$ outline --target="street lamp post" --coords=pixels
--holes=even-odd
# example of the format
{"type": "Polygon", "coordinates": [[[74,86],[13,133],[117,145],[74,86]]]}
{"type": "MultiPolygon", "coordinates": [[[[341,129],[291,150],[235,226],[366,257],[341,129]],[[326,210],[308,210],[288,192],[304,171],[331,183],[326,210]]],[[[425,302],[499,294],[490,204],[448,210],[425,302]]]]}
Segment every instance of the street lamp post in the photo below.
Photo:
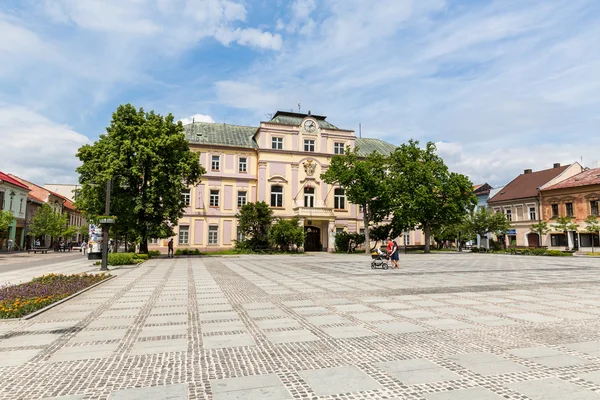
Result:
{"type": "MultiPolygon", "coordinates": [[[[109,229],[109,224],[104,224],[102,232],[103,234],[102,259],[102,265],[100,271],[108,271],[107,260],[108,262],[108,251],[109,229]]],[[[110,203],[111,187],[111,183],[112,179],[108,179],[106,183],[105,213],[107,217],[110,215],[110,203]]]]}

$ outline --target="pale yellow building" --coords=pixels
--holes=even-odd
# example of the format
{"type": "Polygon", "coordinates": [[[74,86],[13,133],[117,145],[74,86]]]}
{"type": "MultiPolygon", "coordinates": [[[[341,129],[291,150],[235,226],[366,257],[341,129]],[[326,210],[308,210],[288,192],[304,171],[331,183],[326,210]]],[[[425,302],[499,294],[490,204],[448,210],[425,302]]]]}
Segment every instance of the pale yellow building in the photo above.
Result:
{"type": "MultiPolygon", "coordinates": [[[[362,213],[358,206],[348,203],[342,188],[321,181],[320,175],[326,171],[334,154],[343,154],[347,147],[358,147],[360,154],[365,156],[375,151],[388,155],[396,146],[377,139],[357,138],[352,130],[341,129],[328,122],[324,116],[278,111],[270,121],[263,122],[257,127],[195,122],[184,126],[191,150],[198,152],[200,161],[207,171],[200,184],[182,195],[187,205],[184,216],[179,221],[174,240],[176,248],[197,248],[202,251],[214,251],[233,247],[234,241],[238,238],[236,214],[241,206],[248,202],[266,201],[272,208],[275,216],[283,218],[300,217],[307,234],[305,249],[309,251],[333,251],[334,236],[339,231],[362,232],[364,228],[362,213]]],[[[422,244],[421,231],[406,233],[399,244],[422,244]]],[[[151,241],[150,249],[165,249],[168,239],[151,241]]]]}

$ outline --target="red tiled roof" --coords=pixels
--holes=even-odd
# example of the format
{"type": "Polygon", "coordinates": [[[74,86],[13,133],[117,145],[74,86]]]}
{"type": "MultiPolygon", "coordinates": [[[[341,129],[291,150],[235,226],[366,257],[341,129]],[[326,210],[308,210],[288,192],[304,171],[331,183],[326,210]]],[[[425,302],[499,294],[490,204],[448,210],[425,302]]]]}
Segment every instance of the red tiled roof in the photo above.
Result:
{"type": "Polygon", "coordinates": [[[28,194],[28,198],[34,199],[33,200],[41,203],[45,203],[44,200],[30,193],[28,194]]]}
{"type": "Polygon", "coordinates": [[[76,207],[74,205],[70,200],[66,199],[63,205],[64,207],[69,209],[72,210],[76,211],[76,207]]]}
{"type": "Polygon", "coordinates": [[[524,198],[535,197],[538,195],[538,188],[555,178],[571,166],[569,165],[533,172],[521,174],[508,184],[498,193],[487,201],[490,203],[524,198]]]}
{"type": "Polygon", "coordinates": [[[28,187],[17,180],[6,174],[0,171],[0,180],[18,187],[22,189],[30,190],[29,187],[28,187]]]}
{"type": "Polygon", "coordinates": [[[478,188],[482,186],[482,184],[476,184],[478,185],[474,185],[473,188],[474,191],[478,189],[478,188]]]}
{"type": "Polygon", "coordinates": [[[596,185],[600,185],[600,168],[586,170],[574,176],[556,184],[546,188],[545,187],[543,191],[550,190],[568,188],[584,186],[596,185]]]}

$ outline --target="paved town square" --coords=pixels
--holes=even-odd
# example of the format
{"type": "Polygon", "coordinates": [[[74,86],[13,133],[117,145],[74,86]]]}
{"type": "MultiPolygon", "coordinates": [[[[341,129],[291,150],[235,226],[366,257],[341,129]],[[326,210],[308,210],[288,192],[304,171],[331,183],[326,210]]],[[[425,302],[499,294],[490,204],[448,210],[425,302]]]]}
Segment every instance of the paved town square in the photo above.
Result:
{"type": "MultiPolygon", "coordinates": [[[[315,253],[293,256],[188,257],[153,259],[139,266],[127,266],[111,271],[117,277],[30,320],[0,321],[0,399],[212,399],[217,400],[330,399],[492,400],[497,399],[600,399],[600,260],[577,257],[533,257],[467,254],[404,255],[401,259],[401,270],[371,270],[366,256],[315,253]]],[[[65,260],[64,272],[83,272],[98,269],[82,257],[65,260]]],[[[16,277],[13,270],[0,274],[1,281],[16,277]]],[[[20,274],[27,277],[33,270],[25,268],[20,274]]],[[[61,272],[55,263],[47,268],[61,272]]]]}

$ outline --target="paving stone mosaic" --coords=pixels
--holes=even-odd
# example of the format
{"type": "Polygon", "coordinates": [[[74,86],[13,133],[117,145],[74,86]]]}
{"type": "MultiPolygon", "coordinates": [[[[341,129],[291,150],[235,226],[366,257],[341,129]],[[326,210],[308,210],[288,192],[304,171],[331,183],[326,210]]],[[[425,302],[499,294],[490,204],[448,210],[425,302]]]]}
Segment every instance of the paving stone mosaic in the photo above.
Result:
{"type": "Polygon", "coordinates": [[[145,399],[198,399],[215,400],[244,399],[393,400],[600,399],[600,265],[592,259],[574,258],[556,260],[552,258],[467,254],[403,255],[400,270],[370,270],[370,259],[359,255],[308,254],[296,256],[255,256],[160,259],[113,271],[118,277],[28,321],[0,321],[0,399],[145,399]]]}

